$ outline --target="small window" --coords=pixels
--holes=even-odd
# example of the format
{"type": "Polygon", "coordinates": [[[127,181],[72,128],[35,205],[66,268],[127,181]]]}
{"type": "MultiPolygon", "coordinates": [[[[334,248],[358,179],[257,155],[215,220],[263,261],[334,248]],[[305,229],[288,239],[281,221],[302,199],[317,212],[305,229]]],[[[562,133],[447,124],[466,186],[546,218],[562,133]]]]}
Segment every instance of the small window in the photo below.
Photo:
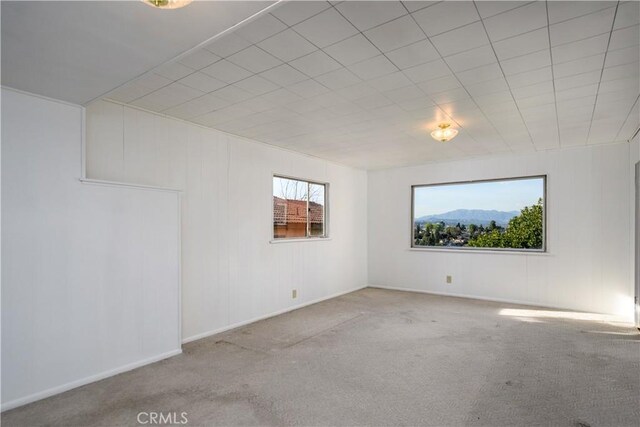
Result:
{"type": "Polygon", "coordinates": [[[273,239],[320,238],[327,237],[326,216],[326,196],[327,184],[318,183],[279,176],[273,176],[273,239]]]}
{"type": "Polygon", "coordinates": [[[545,251],[546,245],[545,239],[546,219],[545,210],[546,176],[531,177],[412,186],[412,247],[421,248],[514,250],[523,251],[545,251]]]}

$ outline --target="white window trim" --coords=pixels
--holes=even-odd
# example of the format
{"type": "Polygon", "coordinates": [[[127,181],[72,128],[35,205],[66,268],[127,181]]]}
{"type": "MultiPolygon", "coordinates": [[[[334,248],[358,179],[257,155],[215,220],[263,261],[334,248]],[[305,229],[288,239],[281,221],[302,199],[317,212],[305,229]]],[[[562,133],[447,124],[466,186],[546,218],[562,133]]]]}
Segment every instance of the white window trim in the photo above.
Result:
{"type": "Polygon", "coordinates": [[[481,253],[504,254],[521,254],[525,255],[536,254],[549,254],[547,225],[548,215],[547,217],[548,199],[547,195],[548,177],[547,173],[538,175],[510,177],[461,181],[411,185],[410,218],[410,243],[409,250],[415,251],[440,252],[481,253]],[[529,179],[535,179],[540,177],[543,181],[543,240],[541,249],[503,248],[475,247],[456,247],[434,246],[425,246],[415,245],[414,203],[415,188],[437,186],[460,184],[468,184],[488,182],[507,181],[511,181],[529,179]]]}
{"type": "MultiPolygon", "coordinates": [[[[326,241],[331,240],[329,223],[330,223],[330,205],[329,201],[330,193],[330,183],[291,176],[273,172],[271,182],[270,205],[271,213],[270,238],[269,242],[273,243],[321,241],[326,241]],[[294,180],[304,182],[308,185],[312,184],[324,186],[324,219],[323,236],[313,236],[289,238],[275,238],[274,233],[274,222],[275,220],[273,208],[273,178],[278,178],[294,180]]],[[[307,234],[309,234],[309,221],[307,221],[307,234]]]]}

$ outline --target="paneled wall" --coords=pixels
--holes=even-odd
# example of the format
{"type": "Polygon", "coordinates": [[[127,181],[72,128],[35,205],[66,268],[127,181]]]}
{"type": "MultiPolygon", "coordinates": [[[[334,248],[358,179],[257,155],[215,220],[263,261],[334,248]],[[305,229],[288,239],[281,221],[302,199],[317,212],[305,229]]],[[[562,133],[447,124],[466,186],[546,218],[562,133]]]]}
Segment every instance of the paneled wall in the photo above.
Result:
{"type": "Polygon", "coordinates": [[[87,108],[86,168],[88,177],[92,178],[176,188],[182,190],[182,245],[183,337],[188,341],[217,331],[361,287],[366,286],[367,214],[367,177],[365,172],[236,137],[221,132],[101,100],[87,108]],[[272,174],[278,174],[329,183],[329,214],[330,240],[322,241],[272,243],[272,174]],[[292,299],[292,289],[297,289],[298,299],[292,299]]]}
{"type": "Polygon", "coordinates": [[[589,146],[524,155],[485,158],[369,172],[368,224],[369,228],[369,281],[371,285],[415,290],[616,314],[631,318],[633,296],[631,250],[632,244],[632,175],[628,160],[634,154],[637,158],[637,145],[621,144],[589,146]],[[548,174],[547,220],[548,254],[487,253],[410,250],[410,185],[532,175],[548,174]],[[453,284],[446,284],[446,275],[453,275],[453,284]]]}
{"type": "MultiPolygon", "coordinates": [[[[630,207],[631,229],[630,234],[632,237],[630,244],[630,256],[631,272],[630,270],[631,279],[634,284],[634,289],[636,289],[636,273],[640,281],[640,251],[636,253],[636,239],[638,234],[636,232],[636,215],[640,215],[640,213],[636,213],[636,209],[637,203],[636,199],[635,178],[635,167],[636,163],[640,162],[640,134],[636,134],[634,138],[630,142],[630,154],[629,158],[630,176],[631,184],[629,190],[630,194],[629,197],[631,202],[630,207]]],[[[637,289],[634,293],[634,297],[636,296],[640,299],[640,289],[637,289]]],[[[638,248],[640,248],[640,242],[638,242],[638,248]]]]}
{"type": "Polygon", "coordinates": [[[2,89],[2,408],[7,409],[175,354],[180,353],[179,304],[179,205],[177,193],[84,184],[79,181],[81,168],[82,108],[2,89]]]}

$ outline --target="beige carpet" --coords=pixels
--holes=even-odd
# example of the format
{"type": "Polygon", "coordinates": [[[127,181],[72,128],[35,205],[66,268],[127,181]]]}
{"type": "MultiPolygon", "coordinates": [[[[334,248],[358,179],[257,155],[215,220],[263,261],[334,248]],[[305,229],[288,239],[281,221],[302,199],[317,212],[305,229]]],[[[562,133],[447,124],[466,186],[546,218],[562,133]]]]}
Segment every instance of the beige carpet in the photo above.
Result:
{"type": "Polygon", "coordinates": [[[138,425],[138,412],[185,413],[189,426],[214,425],[436,425],[440,426],[489,425],[631,426],[640,424],[640,339],[637,330],[630,325],[593,320],[566,319],[562,313],[544,309],[396,291],[366,289],[187,345],[182,355],[61,394],[2,414],[2,426],[93,426],[138,425]]]}

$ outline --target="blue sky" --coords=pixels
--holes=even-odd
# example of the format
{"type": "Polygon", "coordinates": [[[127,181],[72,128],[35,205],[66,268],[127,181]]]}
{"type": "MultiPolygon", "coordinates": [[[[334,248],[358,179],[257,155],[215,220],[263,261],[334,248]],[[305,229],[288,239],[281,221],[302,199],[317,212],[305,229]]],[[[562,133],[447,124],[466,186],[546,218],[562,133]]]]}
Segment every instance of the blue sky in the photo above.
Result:
{"type": "Polygon", "coordinates": [[[543,178],[532,178],[507,181],[498,181],[467,184],[455,184],[425,187],[416,187],[414,191],[415,198],[414,202],[415,218],[427,215],[438,214],[458,209],[474,209],[508,211],[518,211],[524,207],[536,203],[539,198],[543,197],[543,178]]]}

